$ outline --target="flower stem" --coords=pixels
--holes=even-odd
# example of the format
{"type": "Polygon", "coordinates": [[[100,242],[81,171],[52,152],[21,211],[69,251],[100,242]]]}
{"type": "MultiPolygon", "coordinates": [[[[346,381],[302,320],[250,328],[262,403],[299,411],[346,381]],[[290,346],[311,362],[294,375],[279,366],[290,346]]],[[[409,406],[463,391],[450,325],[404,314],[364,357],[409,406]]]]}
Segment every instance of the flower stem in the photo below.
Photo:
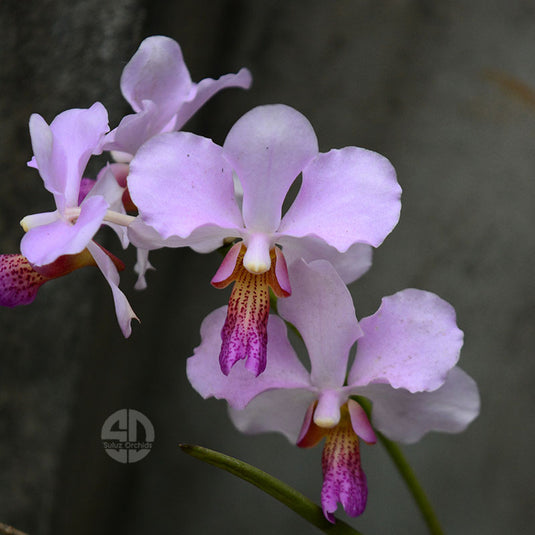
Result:
{"type": "Polygon", "coordinates": [[[265,472],[242,461],[218,452],[197,445],[179,444],[180,448],[186,453],[201,460],[224,470],[252,484],[278,500],[313,525],[325,533],[340,535],[363,535],[341,520],[336,520],[336,524],[331,524],[323,515],[322,509],[296,490],[265,472]]]}
{"type": "Polygon", "coordinates": [[[382,433],[377,432],[377,436],[387,451],[408,487],[427,525],[431,535],[443,535],[443,531],[431,504],[423,488],[419,482],[413,470],[403,454],[399,445],[385,437],[382,433]]]}
{"type": "MultiPolygon", "coordinates": [[[[413,470],[406,459],[399,445],[392,441],[376,430],[376,434],[394,463],[409,489],[428,527],[430,535],[443,535],[444,533],[432,506],[423,488],[420,484],[413,470]]],[[[350,396],[361,405],[366,412],[371,420],[372,403],[367,399],[360,396],[350,396]]]]}
{"type": "Polygon", "coordinates": [[[127,226],[134,221],[136,217],[130,215],[124,214],[110,210],[107,210],[104,219],[106,221],[117,224],[123,226],[127,226]]]}

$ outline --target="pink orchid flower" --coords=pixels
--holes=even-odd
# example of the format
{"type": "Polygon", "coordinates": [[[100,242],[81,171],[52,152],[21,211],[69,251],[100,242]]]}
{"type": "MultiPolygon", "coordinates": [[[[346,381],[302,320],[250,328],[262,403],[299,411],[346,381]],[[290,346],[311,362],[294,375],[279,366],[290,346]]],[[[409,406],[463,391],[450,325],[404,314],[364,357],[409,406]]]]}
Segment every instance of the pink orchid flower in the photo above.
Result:
{"type": "Polygon", "coordinates": [[[371,262],[370,246],[377,247],[395,226],[399,217],[401,192],[393,167],[387,159],[374,152],[353,146],[320,154],[316,136],[310,123],[301,113],[285,105],[270,105],[255,108],[247,113],[232,127],[222,148],[206,138],[187,133],[169,133],[153,138],[140,149],[132,161],[128,183],[131,196],[139,210],[140,218],[129,227],[129,236],[134,244],[149,249],[164,246],[189,246],[199,252],[209,252],[230,241],[239,240],[229,251],[211,282],[220,289],[234,282],[226,321],[222,331],[221,368],[226,375],[238,360],[246,359],[246,367],[258,376],[265,368],[270,287],[279,298],[291,294],[286,265],[301,257],[309,260],[324,258],[332,262],[347,282],[354,280],[368,269],[371,262]],[[286,213],[282,215],[282,205],[291,186],[302,173],[302,183],[295,199],[286,213]],[[241,204],[235,195],[234,177],[240,184],[244,194],[241,204]]]}
{"type": "Polygon", "coordinates": [[[360,462],[359,437],[367,443],[375,443],[375,428],[393,440],[408,443],[416,442],[428,431],[461,432],[479,414],[479,396],[476,383],[457,366],[464,333],[457,328],[454,308],[432,293],[414,289],[407,289],[385,299],[376,313],[357,322],[350,293],[329,262],[318,260],[308,264],[299,260],[292,268],[292,296],[279,302],[279,312],[282,318],[295,326],[302,336],[310,358],[311,372],[306,370],[289,343],[284,322],[278,317],[272,316],[269,323],[268,364],[263,374],[254,380],[241,364],[235,367],[227,377],[217,367],[218,338],[226,313],[224,307],[213,312],[204,321],[201,328],[202,343],[187,361],[187,374],[192,385],[202,396],[226,399],[231,406],[230,415],[237,428],[246,433],[279,432],[301,447],[311,447],[326,437],[322,460],[324,480],[321,495],[321,503],[326,518],[333,522],[337,504],[341,503],[348,515],[357,516],[364,511],[367,498],[366,479],[360,462]],[[367,397],[373,404],[370,423],[364,410],[351,396],[367,397]],[[357,340],[356,356],[346,379],[349,351],[357,340]]]}
{"type": "Polygon", "coordinates": [[[102,224],[106,223],[125,226],[135,219],[111,208],[122,205],[120,201],[123,191],[110,171],[104,171],[86,196],[80,194],[80,186],[83,172],[92,154],[100,154],[104,137],[109,128],[106,109],[99,102],[87,109],[73,109],[60,113],[49,126],[39,114],[33,114],[30,119],[30,132],[34,157],[28,164],[38,169],[45,187],[54,197],[57,210],[27,216],[20,222],[26,233],[21,242],[21,255],[5,255],[0,265],[0,285],[3,295],[0,301],[10,306],[32,302],[40,286],[48,280],[61,276],[86,265],[97,265],[106,279],[112,290],[118,321],[124,335],[129,336],[131,332],[130,320],[136,317],[125,296],[118,287],[119,281],[118,267],[123,267],[121,262],[91,240],[102,224]]]}
{"type": "MultiPolygon", "coordinates": [[[[105,137],[104,150],[110,150],[118,162],[128,163],[136,153],[140,146],[154,136],[163,132],[180,130],[191,117],[211,98],[222,89],[234,87],[248,89],[252,82],[251,73],[244,67],[238,73],[225,75],[216,80],[209,78],[193,83],[183,57],[179,44],[172,39],[164,36],[151,36],[143,41],[124,69],[121,78],[121,92],[135,112],[124,117],[118,126],[105,137]]],[[[135,269],[139,276],[136,285],[136,289],[143,289],[147,286],[145,276],[146,271],[152,268],[148,259],[148,251],[142,248],[137,249],[137,261],[135,269]]],[[[113,170],[117,175],[118,180],[122,180],[125,170],[115,166],[113,170]]],[[[125,172],[128,174],[128,164],[125,172]]]]}

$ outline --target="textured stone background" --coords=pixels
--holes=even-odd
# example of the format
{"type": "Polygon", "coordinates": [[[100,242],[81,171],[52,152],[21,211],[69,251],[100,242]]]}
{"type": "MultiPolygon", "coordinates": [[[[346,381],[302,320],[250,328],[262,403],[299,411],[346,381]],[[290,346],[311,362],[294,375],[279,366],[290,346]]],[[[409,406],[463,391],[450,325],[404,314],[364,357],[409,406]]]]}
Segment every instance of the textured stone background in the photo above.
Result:
{"type": "MultiPolygon", "coordinates": [[[[80,0],[3,0],[0,4],[0,251],[16,253],[21,234],[18,222],[23,215],[49,209],[51,200],[37,175],[24,164],[31,155],[27,125],[30,113],[39,111],[48,121],[68,107],[86,107],[99,99],[108,107],[113,126],[127,110],[118,89],[120,72],[143,37],[161,32],[179,40],[194,80],[250,67],[255,83],[251,91],[229,90],[219,95],[186,127],[221,142],[233,122],[254,105],[282,102],[300,109],[315,126],[322,150],[349,145],[368,147],[388,156],[395,165],[404,193],[401,223],[376,253],[373,269],[352,287],[360,317],[376,310],[381,297],[410,286],[436,292],[455,305],[466,339],[461,364],[480,384],[483,406],[481,417],[463,435],[432,435],[405,449],[450,534],[525,533],[535,522],[533,486],[535,433],[533,422],[535,368],[534,239],[535,110],[526,95],[496,80],[511,77],[535,88],[535,6],[531,0],[464,1],[387,0],[203,1],[80,0]]],[[[286,480],[316,500],[320,496],[320,448],[302,452],[277,435],[244,437],[230,427],[223,402],[201,400],[184,379],[184,362],[199,342],[198,327],[203,317],[229,295],[207,284],[218,265],[218,255],[199,256],[186,250],[164,250],[152,255],[158,271],[150,274],[149,292],[134,293],[132,273],[122,275],[122,284],[142,322],[126,342],[116,325],[108,287],[96,271],[86,270],[45,286],[33,306],[0,311],[0,520],[34,534],[153,533],[284,534],[311,533],[308,525],[261,492],[178,451],[178,442],[199,443],[238,456],[286,480]],[[107,415],[128,406],[147,414],[157,428],[154,452],[136,465],[119,465],[104,454],[99,430],[107,415]]],[[[362,448],[370,489],[369,508],[353,524],[365,533],[426,533],[407,493],[380,446],[362,448]]]]}

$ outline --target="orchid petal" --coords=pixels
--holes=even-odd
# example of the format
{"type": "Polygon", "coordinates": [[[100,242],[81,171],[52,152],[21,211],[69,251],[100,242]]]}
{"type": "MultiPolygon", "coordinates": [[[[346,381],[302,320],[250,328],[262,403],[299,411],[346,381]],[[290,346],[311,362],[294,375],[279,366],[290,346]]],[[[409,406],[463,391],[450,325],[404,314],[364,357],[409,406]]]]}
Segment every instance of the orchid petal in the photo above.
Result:
{"type": "Polygon", "coordinates": [[[128,225],[127,230],[129,241],[135,246],[148,251],[165,247],[180,247],[187,246],[187,242],[180,238],[173,236],[167,239],[162,238],[154,228],[144,223],[140,217],[136,217],[134,221],[128,225]]]}
{"type": "MultiPolygon", "coordinates": [[[[211,141],[193,134],[181,132],[174,132],[157,136],[144,144],[130,164],[130,173],[128,179],[128,186],[133,201],[138,208],[142,219],[156,230],[164,239],[174,236],[186,238],[200,227],[212,225],[236,233],[243,225],[240,212],[235,200],[232,173],[222,156],[222,149],[211,141]]],[[[205,238],[209,240],[214,236],[209,233],[205,238]]]]}
{"type": "Polygon", "coordinates": [[[190,100],[182,104],[176,115],[172,130],[180,130],[189,119],[213,96],[218,92],[225,88],[236,87],[247,89],[251,86],[252,80],[252,76],[248,69],[242,68],[238,73],[225,75],[216,80],[209,78],[205,79],[194,85],[195,96],[190,100]]]}
{"type": "Polygon", "coordinates": [[[68,110],[58,115],[49,126],[39,114],[33,114],[30,119],[30,132],[36,165],[43,179],[46,189],[54,195],[58,209],[62,211],[67,207],[78,206],[78,195],[81,177],[91,155],[100,153],[102,149],[101,142],[105,133],[109,130],[107,112],[103,105],[97,102],[88,109],[74,109],[68,110]]]}
{"type": "Polygon", "coordinates": [[[163,36],[150,36],[143,41],[136,52],[125,67],[121,77],[121,90],[125,98],[137,113],[143,108],[143,101],[149,100],[155,103],[162,114],[169,120],[178,108],[181,102],[187,99],[191,90],[192,82],[179,45],[173,39],[163,36]]]}
{"type": "Polygon", "coordinates": [[[254,380],[251,380],[251,374],[242,363],[237,363],[226,377],[222,372],[218,363],[219,350],[221,346],[221,329],[225,320],[227,308],[222,307],[208,315],[204,320],[201,327],[201,344],[196,348],[193,356],[187,360],[187,374],[191,384],[204,398],[213,397],[226,399],[231,406],[241,410],[257,395],[267,390],[275,388],[310,388],[308,373],[298,359],[287,338],[285,323],[276,316],[271,316],[268,325],[268,342],[269,358],[265,371],[254,380]]]}
{"type": "Polygon", "coordinates": [[[286,260],[289,265],[301,258],[307,263],[318,259],[323,259],[329,261],[333,266],[345,284],[349,284],[357,279],[367,272],[372,263],[372,247],[366,244],[358,243],[351,246],[345,253],[341,253],[321,239],[311,236],[307,236],[300,238],[296,238],[289,236],[283,236],[275,241],[282,246],[286,260]]]}
{"type": "Polygon", "coordinates": [[[383,298],[380,308],[375,314],[360,321],[364,336],[358,341],[356,357],[348,378],[348,385],[353,386],[362,386],[371,383],[388,383],[395,388],[405,388],[411,392],[432,391],[443,385],[448,371],[457,363],[463,342],[463,332],[456,326],[455,311],[451,305],[434,294],[416,289],[406,289],[391,296],[383,298]]]}
{"type": "Polygon", "coordinates": [[[258,107],[248,112],[237,121],[228,134],[223,147],[225,158],[230,162],[238,177],[243,188],[243,216],[246,227],[250,230],[269,233],[276,231],[279,225],[283,201],[291,185],[308,162],[318,154],[317,138],[310,123],[302,114],[287,106],[278,104],[258,107]]]}
{"type": "Polygon", "coordinates": [[[393,389],[388,385],[370,385],[360,389],[359,393],[366,396],[373,402],[372,419],[374,427],[383,433],[392,440],[407,443],[413,443],[417,441],[425,434],[431,431],[438,431],[450,433],[462,432],[479,415],[480,401],[477,385],[471,377],[458,367],[454,367],[448,374],[443,386],[432,392],[421,392],[412,394],[404,389],[393,389]]]}
{"type": "Polygon", "coordinates": [[[290,277],[293,295],[278,302],[279,314],[295,326],[302,336],[307,348],[311,362],[311,379],[313,384],[324,389],[342,387],[345,377],[349,350],[362,333],[355,316],[355,311],[350,293],[334,269],[327,261],[319,260],[307,264],[301,260],[290,266],[290,277]]]}
{"type": "Polygon", "coordinates": [[[207,253],[213,251],[222,246],[225,239],[229,234],[229,231],[212,225],[208,225],[197,229],[187,238],[185,239],[174,236],[164,239],[154,228],[144,223],[142,219],[138,217],[133,222],[128,225],[127,230],[129,241],[135,246],[149,251],[165,247],[173,248],[184,247],[189,247],[195,251],[201,253],[207,253]]]}
{"type": "MultiPolygon", "coordinates": [[[[269,390],[254,398],[243,410],[229,409],[230,418],[237,429],[245,433],[252,434],[267,432],[280,432],[292,443],[296,443],[299,435],[302,421],[309,405],[313,402],[315,397],[313,391],[297,388],[299,389],[275,390],[269,390]]],[[[255,384],[262,376],[251,381],[255,384]]]]}
{"type": "Polygon", "coordinates": [[[125,116],[120,122],[118,127],[113,130],[106,136],[104,148],[114,153],[128,154],[130,159],[138,150],[141,145],[154,136],[161,133],[169,119],[160,115],[159,110],[155,103],[149,100],[142,101],[142,109],[136,113],[125,116]]]}
{"type": "Polygon", "coordinates": [[[83,251],[98,230],[105,215],[108,205],[101,196],[89,198],[82,204],[80,213],[75,225],[61,219],[49,224],[29,229],[22,239],[21,244],[21,253],[33,264],[40,266],[49,264],[62,255],[75,254],[83,251]]]}
{"type": "Polygon", "coordinates": [[[139,320],[132,309],[125,295],[118,287],[120,279],[117,269],[112,260],[100,246],[94,242],[90,242],[87,246],[97,265],[106,279],[112,291],[117,319],[120,327],[125,338],[129,337],[131,333],[131,319],[139,320]]]}
{"type": "Polygon", "coordinates": [[[399,218],[401,189],[396,180],[395,170],[387,159],[377,153],[357,147],[346,147],[339,150],[333,150],[314,159],[303,171],[303,181],[297,197],[282,220],[279,233],[297,237],[312,235],[322,239],[343,253],[354,243],[364,243],[377,247],[393,229],[399,218]]]}

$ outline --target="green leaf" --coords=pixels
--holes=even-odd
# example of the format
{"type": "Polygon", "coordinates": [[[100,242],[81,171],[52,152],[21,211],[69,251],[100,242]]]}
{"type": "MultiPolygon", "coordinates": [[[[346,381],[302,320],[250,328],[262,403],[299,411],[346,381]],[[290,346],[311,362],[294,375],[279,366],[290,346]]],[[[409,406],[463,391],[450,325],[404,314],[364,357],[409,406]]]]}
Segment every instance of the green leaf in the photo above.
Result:
{"type": "Polygon", "coordinates": [[[343,521],[337,519],[335,524],[332,524],[325,519],[321,508],[295,489],[263,471],[244,462],[221,453],[197,445],[179,444],[180,448],[186,453],[201,460],[224,470],[252,484],[278,500],[316,527],[325,533],[340,535],[363,535],[343,521]]]}

